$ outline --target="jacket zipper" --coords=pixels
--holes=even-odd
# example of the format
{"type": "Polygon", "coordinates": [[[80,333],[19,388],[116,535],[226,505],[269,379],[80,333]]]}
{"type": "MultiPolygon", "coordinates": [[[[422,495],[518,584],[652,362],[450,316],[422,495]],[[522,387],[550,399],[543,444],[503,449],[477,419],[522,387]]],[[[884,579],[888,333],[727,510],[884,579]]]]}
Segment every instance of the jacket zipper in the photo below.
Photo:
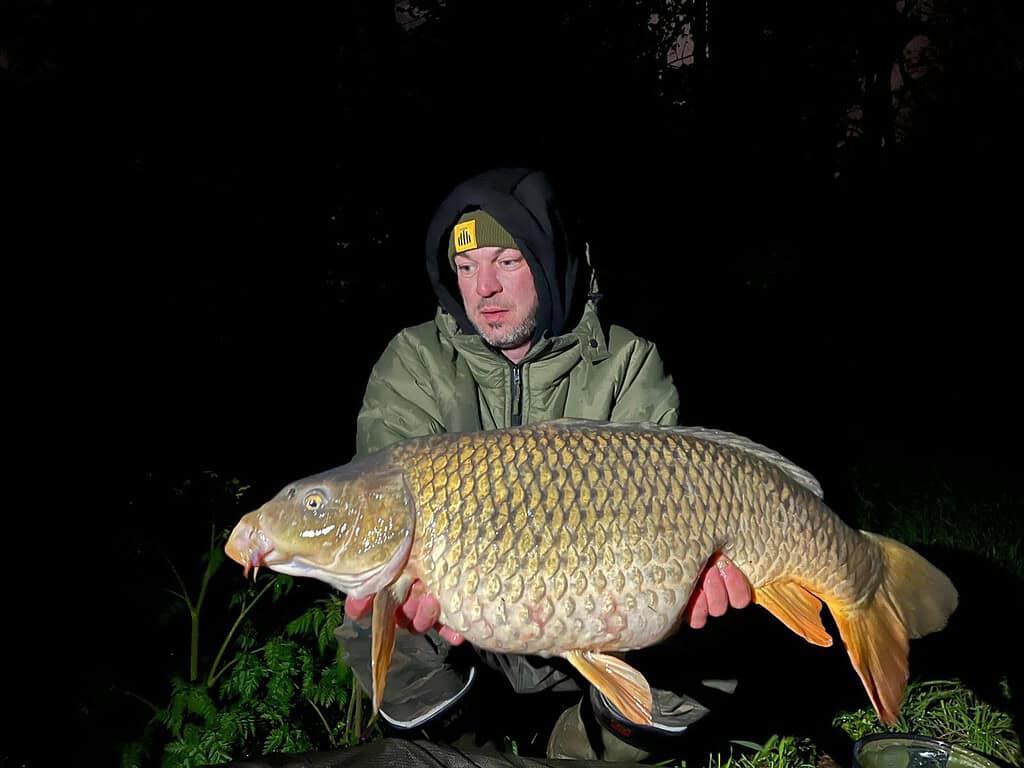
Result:
{"type": "Polygon", "coordinates": [[[512,365],[511,388],[511,401],[512,405],[511,422],[511,426],[520,426],[522,422],[522,386],[521,375],[522,369],[521,365],[512,365]]]}

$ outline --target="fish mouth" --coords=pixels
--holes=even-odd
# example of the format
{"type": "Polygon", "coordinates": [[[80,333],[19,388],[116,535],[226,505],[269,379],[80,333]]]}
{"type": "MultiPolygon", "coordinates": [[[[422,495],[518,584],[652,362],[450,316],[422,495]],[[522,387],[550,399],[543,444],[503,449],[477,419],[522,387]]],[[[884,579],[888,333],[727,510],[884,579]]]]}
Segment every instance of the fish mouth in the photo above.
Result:
{"type": "Polygon", "coordinates": [[[256,576],[260,567],[267,567],[277,572],[292,576],[318,579],[353,597],[362,598],[375,594],[394,580],[406,562],[411,546],[411,536],[407,535],[405,541],[392,558],[360,572],[347,573],[340,569],[331,569],[335,564],[325,566],[296,555],[290,556],[278,551],[271,540],[259,525],[243,520],[234,529],[225,545],[225,552],[231,559],[244,567],[244,574],[247,579],[251,571],[256,576]]]}
{"type": "Polygon", "coordinates": [[[249,558],[244,567],[243,574],[246,579],[248,576],[251,569],[254,574],[253,578],[255,579],[261,566],[266,565],[266,556],[274,552],[273,548],[265,550],[254,551],[250,554],[249,558]]]}
{"type": "Polygon", "coordinates": [[[273,568],[278,564],[272,556],[276,549],[261,529],[243,521],[239,523],[229,537],[225,545],[225,552],[230,558],[244,567],[244,575],[247,579],[250,572],[254,572],[254,579],[258,572],[259,568],[264,566],[273,568]]]}

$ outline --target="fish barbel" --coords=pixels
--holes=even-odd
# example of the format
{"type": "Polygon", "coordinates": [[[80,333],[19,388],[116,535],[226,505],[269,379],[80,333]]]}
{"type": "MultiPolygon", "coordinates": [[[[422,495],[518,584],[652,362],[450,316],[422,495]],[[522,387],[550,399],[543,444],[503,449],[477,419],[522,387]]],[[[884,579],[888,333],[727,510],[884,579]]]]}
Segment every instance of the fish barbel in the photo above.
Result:
{"type": "Polygon", "coordinates": [[[440,620],[480,648],[501,652],[565,657],[632,722],[651,723],[651,692],[645,678],[616,654],[657,644],[679,628],[689,599],[709,558],[720,553],[732,560],[750,583],[754,599],[801,637],[820,646],[832,645],[819,613],[827,603],[851,660],[882,723],[895,723],[908,677],[909,640],[941,629],[957,605],[957,592],[947,577],[916,552],[893,539],[851,528],[826,506],[817,480],[777,453],[736,434],[707,429],[561,419],[528,426],[471,433],[448,433],[407,440],[333,470],[294,482],[238,523],[225,546],[228,556],[247,567],[264,565],[282,573],[319,579],[356,598],[375,595],[372,624],[374,709],[379,707],[394,645],[396,612],[416,578],[441,602],[440,620]]]}

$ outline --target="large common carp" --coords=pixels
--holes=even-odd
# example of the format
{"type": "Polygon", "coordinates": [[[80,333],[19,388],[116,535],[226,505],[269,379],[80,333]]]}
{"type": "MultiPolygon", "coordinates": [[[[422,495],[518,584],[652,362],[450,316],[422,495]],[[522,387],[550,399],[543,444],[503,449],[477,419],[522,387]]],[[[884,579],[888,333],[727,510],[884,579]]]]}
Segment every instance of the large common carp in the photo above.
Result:
{"type": "Polygon", "coordinates": [[[895,722],[908,676],[908,640],[942,629],[958,600],[950,580],[911,548],[886,537],[850,528],[824,504],[818,481],[779,454],[738,435],[709,429],[630,425],[563,419],[535,425],[474,433],[444,434],[407,440],[333,470],[291,483],[261,508],[244,516],[228,539],[226,553],[247,568],[264,565],[278,572],[321,579],[355,598],[373,595],[373,707],[379,707],[394,644],[394,615],[416,577],[441,601],[441,620],[478,647],[495,651],[565,657],[626,716],[638,724],[651,722],[651,692],[645,678],[615,653],[654,645],[676,631],[706,562],[718,552],[730,558],[749,580],[755,600],[808,642],[827,647],[832,641],[820,618],[821,600],[828,605],[853,664],[882,723],[895,722]]]}

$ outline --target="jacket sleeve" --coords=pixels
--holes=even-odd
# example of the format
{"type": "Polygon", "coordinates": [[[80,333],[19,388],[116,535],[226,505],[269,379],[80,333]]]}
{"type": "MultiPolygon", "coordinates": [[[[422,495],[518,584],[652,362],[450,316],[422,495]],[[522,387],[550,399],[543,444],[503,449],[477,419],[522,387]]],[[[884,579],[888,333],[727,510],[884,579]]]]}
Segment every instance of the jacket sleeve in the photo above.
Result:
{"type": "Polygon", "coordinates": [[[431,390],[430,379],[414,341],[406,330],[393,338],[371,371],[357,420],[356,453],[360,456],[377,451],[400,440],[444,431],[439,415],[439,407],[431,390]]]}
{"type": "Polygon", "coordinates": [[[680,398],[672,378],[665,370],[663,362],[654,344],[644,339],[637,338],[624,372],[621,387],[616,396],[610,420],[621,423],[655,422],[664,425],[674,425],[678,423],[680,398]]]}

